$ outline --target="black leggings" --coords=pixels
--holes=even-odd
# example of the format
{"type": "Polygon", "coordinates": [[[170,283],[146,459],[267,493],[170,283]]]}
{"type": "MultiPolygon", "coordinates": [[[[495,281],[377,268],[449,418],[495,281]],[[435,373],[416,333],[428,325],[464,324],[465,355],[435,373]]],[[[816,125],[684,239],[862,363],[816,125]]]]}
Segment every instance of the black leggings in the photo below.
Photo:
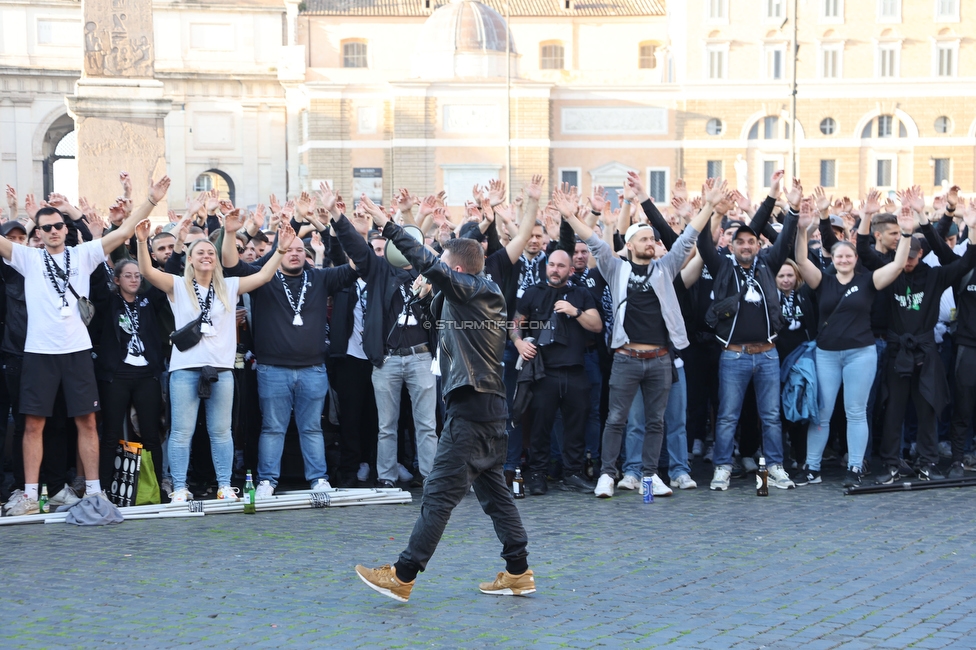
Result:
{"type": "Polygon", "coordinates": [[[159,428],[162,405],[162,395],[158,379],[153,376],[133,379],[119,378],[112,382],[102,381],[98,382],[103,427],[101,439],[100,468],[100,478],[103,488],[107,489],[111,484],[118,441],[123,438],[123,424],[129,413],[130,406],[134,406],[137,414],[139,430],[139,440],[145,449],[151,453],[157,483],[161,483],[163,462],[159,428]]]}

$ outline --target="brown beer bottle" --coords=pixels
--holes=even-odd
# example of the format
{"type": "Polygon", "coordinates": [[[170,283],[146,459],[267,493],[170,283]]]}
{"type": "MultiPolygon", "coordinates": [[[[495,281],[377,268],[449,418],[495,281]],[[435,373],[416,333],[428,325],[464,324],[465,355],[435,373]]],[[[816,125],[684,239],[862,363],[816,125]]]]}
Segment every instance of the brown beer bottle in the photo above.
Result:
{"type": "Polygon", "coordinates": [[[756,475],[757,489],[757,496],[765,497],[769,495],[768,486],[768,471],[764,457],[760,457],[758,468],[756,475]]]}

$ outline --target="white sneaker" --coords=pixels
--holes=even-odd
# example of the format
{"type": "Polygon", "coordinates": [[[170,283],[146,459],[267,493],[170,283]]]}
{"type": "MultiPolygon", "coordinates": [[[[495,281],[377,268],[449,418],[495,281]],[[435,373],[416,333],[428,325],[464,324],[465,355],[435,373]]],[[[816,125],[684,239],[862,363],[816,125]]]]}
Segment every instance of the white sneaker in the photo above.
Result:
{"type": "Polygon", "coordinates": [[[791,479],[781,464],[774,464],[769,467],[769,472],[768,483],[773,486],[780,489],[792,489],[796,487],[794,482],[791,479]]]}
{"type": "Polygon", "coordinates": [[[710,490],[724,491],[729,488],[731,473],[731,465],[717,465],[714,471],[713,478],[710,484],[710,490]]]}
{"type": "Polygon", "coordinates": [[[361,482],[365,482],[369,479],[370,471],[370,467],[368,463],[361,463],[358,471],[357,472],[357,480],[361,482]]]}
{"type": "Polygon", "coordinates": [[[669,482],[672,488],[676,487],[683,490],[693,489],[697,489],[697,483],[687,474],[681,474],[669,482]]]}
{"type": "Polygon", "coordinates": [[[3,516],[21,516],[26,515],[39,514],[39,501],[28,498],[26,494],[22,494],[15,502],[13,499],[7,502],[3,516]]]}
{"type": "Polygon", "coordinates": [[[641,483],[640,479],[626,473],[623,478],[617,483],[617,489],[624,490],[639,490],[641,486],[641,483]]]}
{"type": "Polygon", "coordinates": [[[323,478],[319,478],[314,481],[311,486],[311,492],[324,492],[329,491],[333,489],[328,480],[323,478]]]}
{"type": "Polygon", "coordinates": [[[219,487],[217,494],[217,499],[224,501],[239,501],[238,493],[239,489],[228,485],[219,487]]]}
{"type": "Polygon", "coordinates": [[[741,458],[741,462],[743,469],[746,473],[752,473],[758,471],[758,466],[755,460],[752,456],[746,456],[741,458]]]}
{"type": "Polygon", "coordinates": [[[49,508],[52,513],[60,506],[71,506],[80,501],[80,499],[71,486],[67,485],[49,500],[49,508]]]}
{"type": "Polygon", "coordinates": [[[7,501],[3,506],[1,510],[3,515],[6,515],[7,511],[17,505],[22,500],[26,499],[26,493],[20,489],[16,489],[11,494],[7,501]]]}
{"type": "Polygon", "coordinates": [[[260,499],[269,498],[273,496],[275,488],[270,483],[268,480],[263,480],[258,483],[255,490],[255,499],[260,499]]]}
{"type": "MultiPolygon", "coordinates": [[[[656,497],[660,496],[661,497],[671,496],[673,494],[673,490],[669,487],[659,478],[657,474],[653,474],[652,477],[652,494],[656,497]]],[[[643,493],[643,488],[640,492],[643,493]]]]}
{"type": "Polygon", "coordinates": [[[613,496],[614,486],[614,479],[610,475],[602,474],[597,483],[594,493],[598,498],[609,498],[613,496]]]}
{"type": "Polygon", "coordinates": [[[408,482],[413,479],[413,475],[405,466],[400,463],[397,464],[398,480],[401,482],[408,482]]]}
{"type": "Polygon", "coordinates": [[[191,499],[192,499],[192,494],[185,488],[183,488],[170,493],[169,492],[170,503],[185,503],[191,499]]]}
{"type": "Polygon", "coordinates": [[[702,439],[696,439],[693,441],[692,454],[695,457],[701,457],[704,452],[704,447],[702,439]]]}

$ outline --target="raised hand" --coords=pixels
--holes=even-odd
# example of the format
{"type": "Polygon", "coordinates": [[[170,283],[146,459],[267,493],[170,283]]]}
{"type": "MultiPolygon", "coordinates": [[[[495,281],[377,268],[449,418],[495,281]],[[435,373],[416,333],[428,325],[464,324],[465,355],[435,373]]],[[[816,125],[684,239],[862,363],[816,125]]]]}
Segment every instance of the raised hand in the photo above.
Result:
{"type": "Polygon", "coordinates": [[[215,213],[219,206],[218,194],[216,189],[204,193],[205,207],[208,215],[215,213]]]}
{"type": "Polygon", "coordinates": [[[947,205],[949,209],[954,210],[958,204],[959,198],[960,187],[957,185],[952,185],[949,189],[946,195],[946,199],[947,205]]]}
{"type": "Polygon", "coordinates": [[[687,200],[688,196],[687,186],[685,182],[682,178],[678,178],[675,182],[672,194],[675,197],[687,200]]]}
{"type": "Polygon", "coordinates": [[[446,225],[449,226],[447,217],[447,213],[446,208],[440,206],[433,209],[431,216],[434,224],[439,228],[440,228],[446,225]]]}
{"type": "Polygon", "coordinates": [[[323,182],[320,185],[320,190],[319,197],[323,208],[330,213],[335,214],[336,210],[336,205],[338,198],[331,188],[327,183],[323,182]]]}
{"type": "Polygon", "coordinates": [[[675,211],[676,216],[683,221],[686,221],[692,217],[692,205],[684,197],[673,196],[672,199],[671,204],[675,211]]]}
{"type": "Polygon", "coordinates": [[[897,218],[899,226],[903,234],[910,234],[914,231],[916,224],[915,218],[912,210],[910,206],[903,206],[899,212],[897,218]]]}
{"type": "Polygon", "coordinates": [[[505,197],[506,185],[499,180],[489,180],[488,195],[491,206],[499,205],[504,201],[505,197]]]}
{"type": "Polygon", "coordinates": [[[875,188],[872,188],[868,193],[862,205],[862,214],[867,215],[867,218],[881,211],[881,207],[880,200],[881,196],[880,192],[875,188]]]}
{"type": "Polygon", "coordinates": [[[945,209],[947,205],[946,197],[939,195],[933,197],[933,209],[935,213],[942,213],[945,209]]]}
{"type": "Polygon", "coordinates": [[[418,212],[418,216],[421,220],[430,215],[431,215],[437,206],[437,198],[433,195],[427,195],[420,203],[420,207],[418,212]]]}
{"type": "Polygon", "coordinates": [[[480,203],[483,195],[483,188],[476,183],[472,189],[472,197],[476,203],[480,203]]]}
{"type": "MultiPolygon", "coordinates": [[[[578,205],[574,197],[569,192],[564,183],[564,187],[553,190],[552,197],[552,205],[564,218],[575,217],[578,205]]],[[[547,217],[549,216],[547,211],[547,217]]]]}
{"type": "Polygon", "coordinates": [[[820,186],[818,186],[813,189],[813,199],[817,210],[822,214],[826,215],[831,204],[832,197],[827,197],[824,188],[820,186]]]}
{"type": "Polygon", "coordinates": [[[843,199],[843,203],[842,212],[848,213],[852,212],[854,207],[853,202],[850,197],[844,196],[843,199]]]}
{"type": "Polygon", "coordinates": [[[63,212],[68,207],[69,203],[67,199],[64,195],[57,193],[50,193],[47,200],[49,205],[63,212]]]}
{"type": "Polygon", "coordinates": [[[181,217],[173,210],[167,210],[167,217],[170,223],[178,223],[181,217]]]}
{"type": "Polygon", "coordinates": [[[16,217],[18,210],[18,201],[16,191],[13,187],[8,184],[6,187],[6,201],[11,213],[11,218],[16,217]]]}
{"type": "Polygon", "coordinates": [[[171,183],[171,179],[166,175],[165,175],[157,181],[151,184],[149,190],[149,199],[154,203],[158,203],[164,199],[171,183]]]}
{"type": "Polygon", "coordinates": [[[241,230],[245,224],[240,209],[235,208],[224,214],[223,223],[223,227],[228,234],[235,233],[241,230]]]}
{"type": "Polygon", "coordinates": [[[389,220],[383,209],[376,205],[363,193],[360,199],[360,206],[372,219],[377,228],[381,230],[389,220]]]}
{"type": "Polygon", "coordinates": [[[728,187],[727,181],[720,178],[711,178],[706,181],[702,194],[705,201],[715,207],[727,197],[728,187]]]}
{"type": "Polygon", "coordinates": [[[807,230],[813,223],[815,219],[814,205],[809,200],[804,200],[801,204],[799,214],[798,229],[802,231],[807,230]]]}
{"type": "Polygon", "coordinates": [[[794,210],[798,210],[801,201],[803,197],[803,189],[799,178],[794,177],[792,181],[792,186],[787,195],[787,201],[794,210]]]}
{"type": "Polygon", "coordinates": [[[318,231],[314,231],[311,235],[310,241],[310,245],[313,251],[318,254],[319,253],[324,254],[325,250],[325,246],[323,242],[320,234],[318,231]]]}
{"type": "Polygon", "coordinates": [[[489,198],[483,198],[481,202],[481,211],[484,219],[489,223],[494,223],[495,215],[489,198]]]}
{"type": "Polygon", "coordinates": [[[94,239],[100,239],[107,227],[107,223],[96,213],[93,210],[82,219],[86,224],[94,239]]]}
{"type": "Polygon", "coordinates": [[[186,212],[193,216],[197,216],[204,210],[205,204],[205,199],[202,193],[196,197],[189,196],[186,200],[186,212]]]}
{"type": "Polygon", "coordinates": [[[542,175],[533,175],[529,184],[525,189],[526,196],[529,200],[540,201],[541,199],[542,189],[545,183],[545,181],[542,175]]]}
{"type": "Polygon", "coordinates": [[[482,217],[479,205],[479,203],[472,201],[468,201],[465,205],[465,220],[477,223],[481,221],[482,217]]]}
{"type": "Polygon", "coordinates": [[[752,204],[748,197],[744,195],[736,189],[732,191],[731,195],[734,202],[739,209],[748,214],[751,214],[752,204]]]}
{"type": "Polygon", "coordinates": [[[136,225],[135,234],[138,242],[142,243],[147,241],[151,230],[151,220],[148,218],[142,220],[136,225]]]}
{"type": "Polygon", "coordinates": [[[281,206],[277,199],[276,195],[272,194],[269,197],[269,204],[272,214],[281,214],[281,206]]]}
{"type": "Polygon", "coordinates": [[[132,181],[127,171],[121,171],[119,175],[119,179],[122,186],[123,192],[123,197],[131,199],[132,195],[132,181]]]}
{"type": "Polygon", "coordinates": [[[395,203],[396,207],[403,215],[412,212],[414,206],[419,204],[422,202],[415,196],[410,194],[409,190],[406,188],[401,188],[395,198],[395,203]]]}
{"type": "Polygon", "coordinates": [[[910,188],[911,193],[909,206],[917,213],[921,213],[924,209],[925,205],[924,198],[924,194],[920,186],[915,185],[910,188]]]}
{"type": "Polygon", "coordinates": [[[288,222],[282,222],[278,228],[278,250],[286,250],[289,248],[296,237],[296,234],[294,230],[288,222]]]}
{"type": "Polygon", "coordinates": [[[595,185],[592,190],[589,200],[591,207],[594,212],[602,213],[608,201],[609,197],[605,189],[602,185],[595,185]]]}
{"type": "Polygon", "coordinates": [[[294,203],[296,216],[297,215],[300,220],[304,220],[310,211],[312,201],[308,192],[303,191],[295,201],[294,203]]]}
{"type": "Polygon", "coordinates": [[[494,207],[493,210],[496,216],[500,218],[506,222],[511,222],[513,219],[513,211],[511,206],[507,204],[503,203],[494,207]]]}
{"type": "Polygon", "coordinates": [[[290,221],[295,211],[295,201],[287,201],[281,209],[281,218],[286,221],[290,221]]]}
{"type": "Polygon", "coordinates": [[[31,221],[35,220],[36,213],[40,208],[33,193],[29,193],[25,195],[25,200],[24,207],[28,217],[31,221]]]}
{"type": "Polygon", "coordinates": [[[778,198],[782,190],[782,180],[785,174],[785,170],[776,170],[771,176],[771,181],[769,193],[768,195],[773,197],[778,198]]]}

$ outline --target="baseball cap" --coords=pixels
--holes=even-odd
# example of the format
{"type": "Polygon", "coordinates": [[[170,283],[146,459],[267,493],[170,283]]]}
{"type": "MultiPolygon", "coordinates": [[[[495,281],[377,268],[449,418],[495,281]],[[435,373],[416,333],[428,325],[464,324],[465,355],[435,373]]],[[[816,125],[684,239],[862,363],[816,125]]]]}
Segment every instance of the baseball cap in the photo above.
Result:
{"type": "Polygon", "coordinates": [[[833,215],[829,216],[831,227],[845,229],[846,231],[846,226],[843,218],[838,215],[833,215]]]}
{"type": "Polygon", "coordinates": [[[632,237],[640,230],[644,228],[651,228],[650,224],[642,223],[638,223],[630,226],[627,230],[625,234],[624,239],[625,243],[629,242],[632,237]]]}
{"type": "Polygon", "coordinates": [[[759,236],[754,229],[747,225],[741,225],[736,231],[733,237],[735,240],[741,234],[750,234],[758,239],[759,236]]]}
{"type": "Polygon", "coordinates": [[[920,255],[922,250],[922,246],[920,240],[913,236],[911,239],[911,246],[909,254],[909,258],[913,259],[920,255]]]}
{"type": "Polygon", "coordinates": [[[375,229],[371,229],[368,233],[368,242],[372,242],[375,239],[385,239],[379,230],[375,229]]]}
{"type": "Polygon", "coordinates": [[[28,233],[27,228],[23,223],[18,220],[13,220],[4,224],[0,230],[0,234],[6,236],[14,230],[21,230],[26,236],[28,233]]]}

